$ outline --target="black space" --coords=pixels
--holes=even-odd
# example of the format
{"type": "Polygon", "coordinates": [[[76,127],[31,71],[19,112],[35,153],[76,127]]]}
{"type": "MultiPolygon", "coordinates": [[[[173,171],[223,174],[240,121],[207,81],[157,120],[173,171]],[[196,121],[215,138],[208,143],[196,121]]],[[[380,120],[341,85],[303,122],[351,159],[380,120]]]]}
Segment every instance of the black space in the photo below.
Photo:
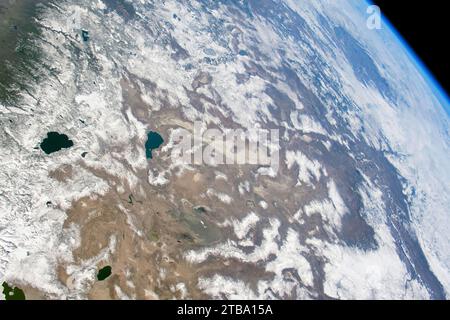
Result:
{"type": "Polygon", "coordinates": [[[397,0],[375,0],[374,3],[379,6],[384,14],[401,34],[432,73],[449,95],[450,91],[450,74],[449,33],[450,29],[449,24],[450,6],[446,5],[448,1],[437,0],[419,1],[397,0]]]}

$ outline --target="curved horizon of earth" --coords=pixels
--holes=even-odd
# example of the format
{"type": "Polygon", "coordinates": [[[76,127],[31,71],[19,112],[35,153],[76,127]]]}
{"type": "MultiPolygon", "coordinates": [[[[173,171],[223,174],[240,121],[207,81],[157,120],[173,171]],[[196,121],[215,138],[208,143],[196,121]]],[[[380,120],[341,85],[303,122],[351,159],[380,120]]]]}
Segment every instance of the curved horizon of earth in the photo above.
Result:
{"type": "Polygon", "coordinates": [[[369,1],[288,0],[176,1],[76,0],[52,1],[19,0],[0,8],[0,17],[8,17],[0,27],[1,50],[0,91],[0,239],[0,281],[24,293],[27,299],[222,299],[448,299],[450,292],[450,163],[449,98],[389,23],[383,19],[380,30],[367,27],[369,1]],[[206,129],[278,129],[280,134],[278,171],[259,165],[197,165],[178,162],[172,157],[180,131],[194,132],[194,121],[202,121],[206,129]],[[49,132],[64,132],[64,142],[49,154],[38,148],[49,132]],[[108,266],[108,277],[96,278],[103,266],[108,266]],[[150,141],[149,132],[158,133],[158,142],[150,141]]]}

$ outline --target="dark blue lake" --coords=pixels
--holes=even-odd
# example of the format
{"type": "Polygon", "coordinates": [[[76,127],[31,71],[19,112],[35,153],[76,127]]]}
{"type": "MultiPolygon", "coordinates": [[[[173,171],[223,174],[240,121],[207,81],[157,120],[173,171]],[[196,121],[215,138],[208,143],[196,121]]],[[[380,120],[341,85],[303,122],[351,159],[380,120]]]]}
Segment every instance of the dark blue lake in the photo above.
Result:
{"type": "Polygon", "coordinates": [[[146,151],[146,155],[147,159],[152,159],[152,151],[159,148],[164,142],[163,137],[162,139],[161,135],[156,132],[150,131],[148,134],[148,138],[146,143],[145,145],[146,151]]]}
{"type": "Polygon", "coordinates": [[[64,148],[69,148],[73,146],[74,145],[73,141],[69,139],[67,135],[58,133],[59,132],[48,132],[47,136],[40,145],[41,149],[47,154],[51,154],[58,151],[62,150],[64,148]]]}

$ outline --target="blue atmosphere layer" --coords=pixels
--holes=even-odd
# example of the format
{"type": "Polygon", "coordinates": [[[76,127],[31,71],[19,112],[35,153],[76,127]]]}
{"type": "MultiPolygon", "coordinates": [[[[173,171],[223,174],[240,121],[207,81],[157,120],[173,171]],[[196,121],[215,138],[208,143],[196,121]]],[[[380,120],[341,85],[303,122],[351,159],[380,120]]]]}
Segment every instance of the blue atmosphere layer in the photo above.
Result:
{"type": "MultiPolygon", "coordinates": [[[[425,79],[427,81],[448,115],[450,116],[450,98],[448,94],[425,64],[423,62],[414,51],[409,44],[397,30],[389,20],[388,18],[383,15],[382,17],[382,21],[398,40],[410,57],[412,61],[416,64],[416,66],[425,79]]],[[[366,0],[367,5],[376,5],[370,0],[366,0]]]]}

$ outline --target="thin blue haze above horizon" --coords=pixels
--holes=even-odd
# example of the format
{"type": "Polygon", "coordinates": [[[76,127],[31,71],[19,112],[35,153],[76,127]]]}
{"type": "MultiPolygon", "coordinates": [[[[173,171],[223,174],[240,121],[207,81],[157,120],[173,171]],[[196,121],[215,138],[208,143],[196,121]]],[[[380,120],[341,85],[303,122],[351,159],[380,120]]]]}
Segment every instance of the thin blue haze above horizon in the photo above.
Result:
{"type": "MultiPolygon", "coordinates": [[[[430,86],[433,92],[435,93],[437,98],[446,112],[449,117],[450,115],[450,98],[449,94],[440,83],[435,76],[408,42],[403,36],[397,29],[393,23],[382,12],[382,21],[392,33],[396,39],[402,46],[424,78],[430,86]]],[[[377,5],[371,0],[364,0],[369,5],[377,5]]]]}

